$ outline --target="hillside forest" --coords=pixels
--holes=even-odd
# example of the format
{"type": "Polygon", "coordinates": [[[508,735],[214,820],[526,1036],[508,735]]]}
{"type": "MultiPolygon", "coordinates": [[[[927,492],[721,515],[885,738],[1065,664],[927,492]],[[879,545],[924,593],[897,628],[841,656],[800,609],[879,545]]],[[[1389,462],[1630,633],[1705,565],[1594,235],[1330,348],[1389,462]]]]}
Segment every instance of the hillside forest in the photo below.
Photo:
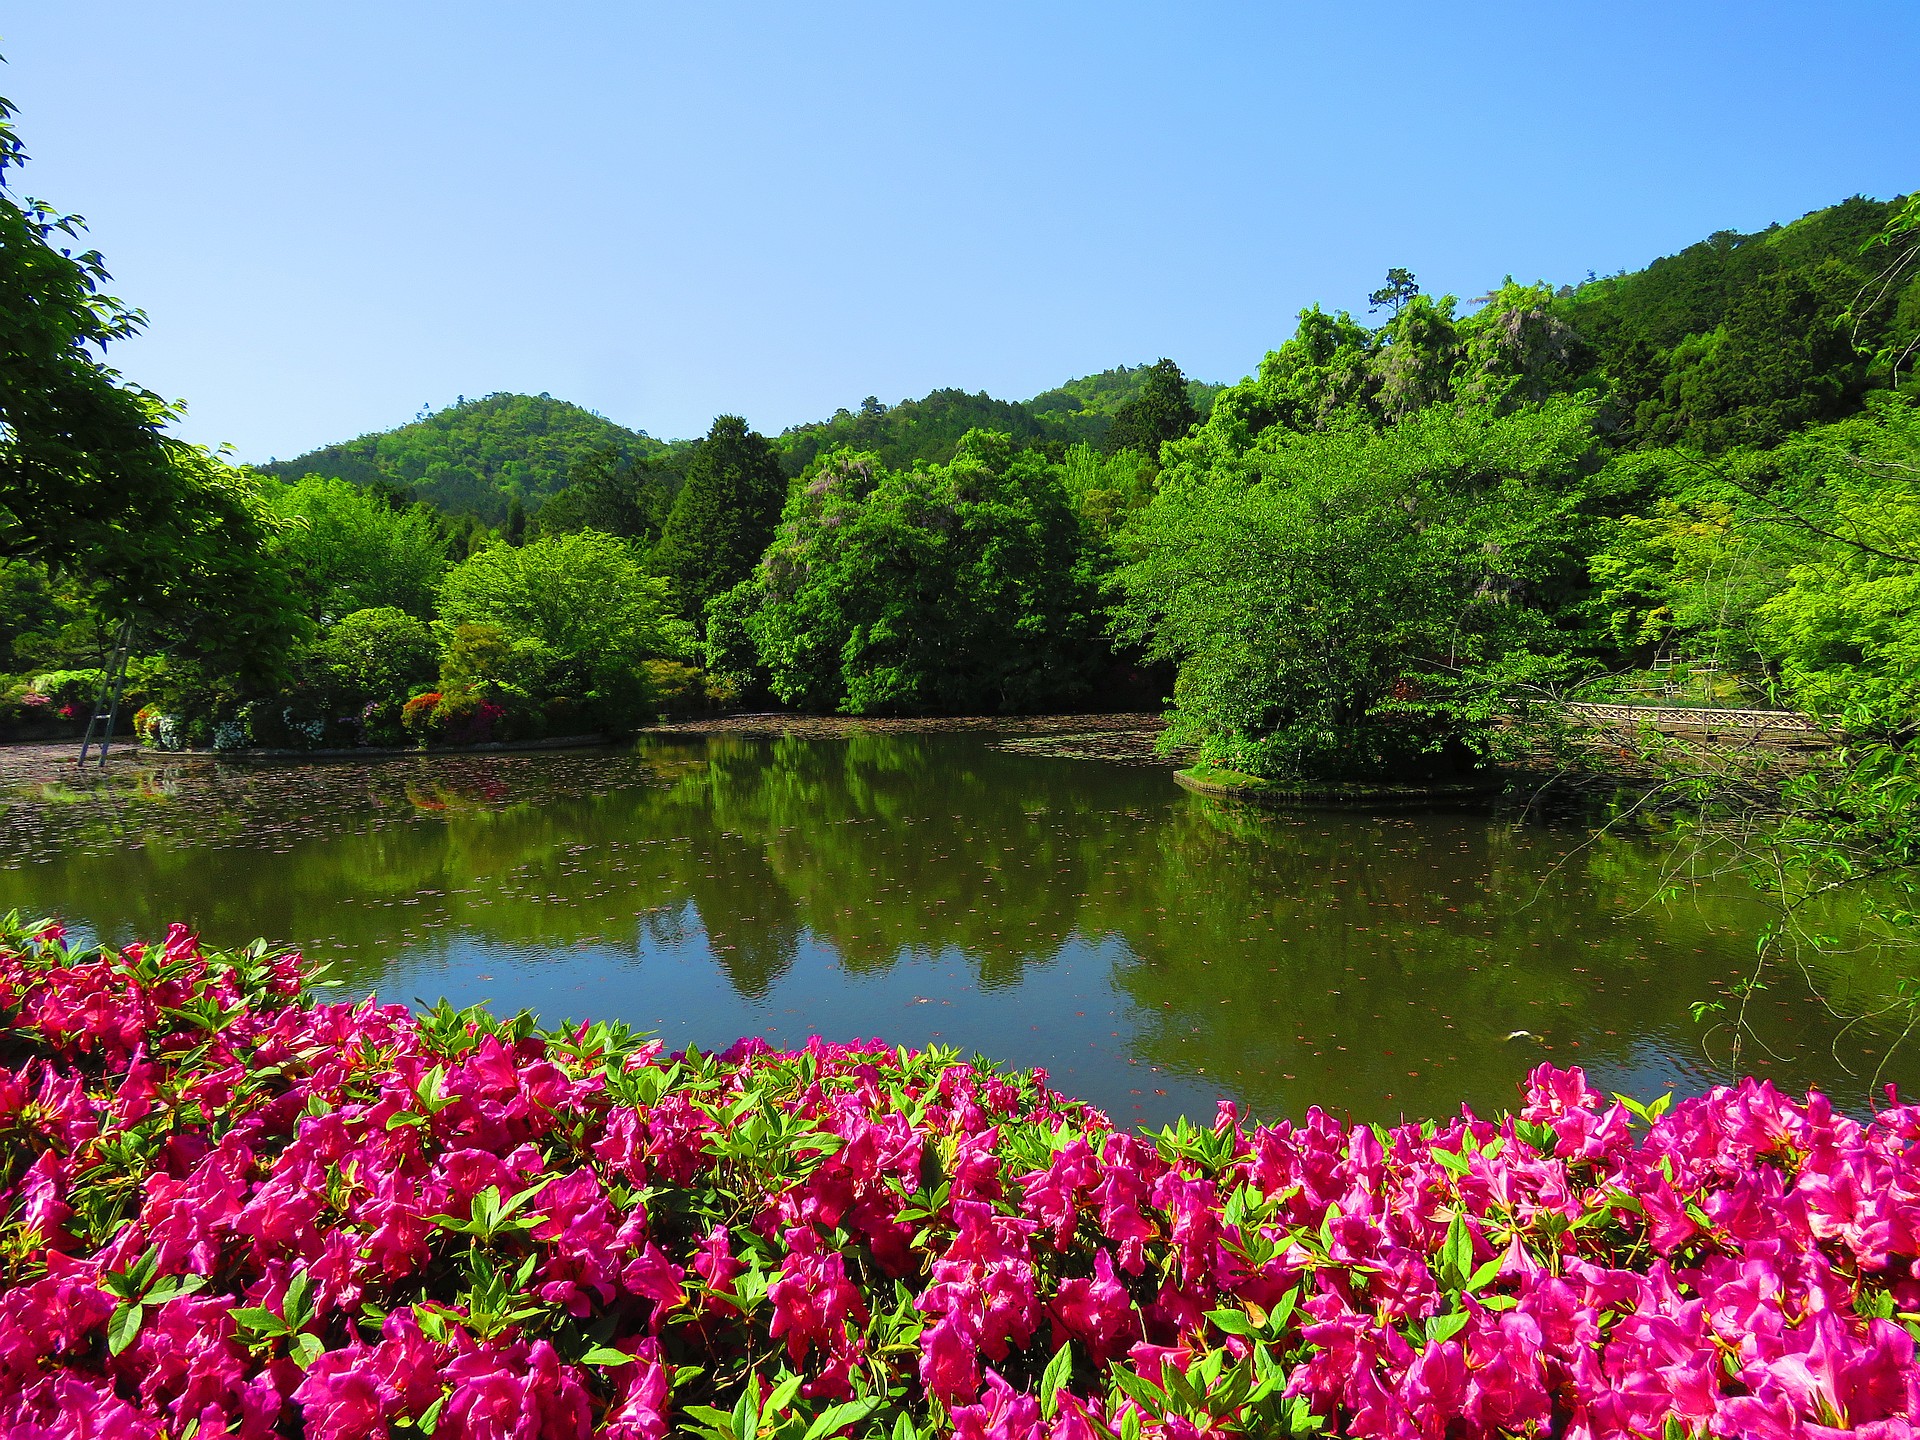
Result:
{"type": "Polygon", "coordinates": [[[130,708],[153,744],[229,748],[471,741],[614,730],[671,710],[750,703],[859,714],[1006,712],[1167,703],[1170,743],[1195,746],[1206,763],[1265,777],[1434,774],[1482,764],[1525,697],[1683,692],[1697,701],[1796,706],[1890,743],[1911,737],[1920,690],[1920,437],[1913,366],[1920,343],[1920,208],[1856,197],[1755,234],[1717,233],[1644,269],[1557,286],[1508,280],[1474,299],[1428,294],[1404,268],[1348,308],[1310,307],[1250,376],[1227,387],[1190,380],[1172,360],[1115,368],[1016,403],[951,388],[889,406],[875,399],[770,437],[725,414],[699,439],[664,442],[543,394],[466,398],[395,429],[262,466],[239,466],[169,436],[169,409],[102,358],[145,317],[102,292],[108,274],[75,221],[15,193],[25,151],[9,125],[1,152],[7,381],[0,408],[0,722],[26,733],[83,712],[124,625],[132,637],[130,708]]]}

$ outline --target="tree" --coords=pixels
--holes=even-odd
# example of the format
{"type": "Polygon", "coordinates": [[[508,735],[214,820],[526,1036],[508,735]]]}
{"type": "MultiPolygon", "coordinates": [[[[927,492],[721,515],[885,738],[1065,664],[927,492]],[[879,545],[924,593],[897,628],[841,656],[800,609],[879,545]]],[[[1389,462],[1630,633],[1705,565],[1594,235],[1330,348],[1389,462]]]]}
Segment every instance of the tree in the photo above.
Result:
{"type": "Polygon", "coordinates": [[[569,686],[612,708],[637,704],[642,697],[641,662],[653,657],[681,657],[692,650],[693,632],[672,613],[666,580],[647,573],[633,549],[623,541],[592,531],[538,538],[518,548],[495,542],[449,572],[440,590],[441,617],[449,626],[496,625],[507,644],[524,650],[555,686],[569,686]]]}
{"type": "Polygon", "coordinates": [[[436,647],[431,629],[425,622],[396,607],[378,607],[358,610],[341,618],[314,648],[312,657],[331,700],[338,704],[397,703],[435,675],[436,647]]]}
{"type": "Polygon", "coordinates": [[[1561,649],[1541,600],[1585,565],[1577,487],[1592,442],[1588,407],[1564,399],[1510,416],[1437,406],[1379,433],[1358,425],[1275,439],[1161,489],[1124,542],[1128,561],[1117,573],[1119,633],[1179,666],[1168,742],[1196,744],[1205,760],[1273,777],[1379,776],[1410,779],[1471,764],[1487,742],[1500,696],[1513,684],[1538,676],[1561,649]]]}
{"type": "Polygon", "coordinates": [[[438,584],[447,567],[447,541],[429,514],[413,507],[394,510],[384,497],[341,480],[309,476],[290,486],[276,486],[268,493],[271,506],[285,522],[273,545],[291,566],[315,618],[338,617],[357,611],[389,606],[419,617],[431,616],[438,584]]]}
{"type": "Polygon", "coordinates": [[[1183,437],[1201,418],[1189,394],[1187,382],[1177,363],[1163,357],[1149,368],[1142,393],[1122,405],[1115,414],[1105,442],[1110,452],[1131,448],[1157,461],[1162,443],[1183,437]]]}
{"type": "Polygon", "coordinates": [[[714,647],[737,652],[736,631],[746,632],[775,695],[789,705],[859,714],[1024,711],[1062,702],[1084,685],[1092,638],[1087,617],[1092,599],[1077,572],[1078,525],[1054,469],[1031,451],[1015,452],[1007,436],[975,431],[948,466],[889,472],[873,456],[839,451],[811,471],[792,493],[779,532],[754,577],[712,607],[714,647]]]}
{"type": "Polygon", "coordinates": [[[671,579],[681,613],[694,620],[702,616],[707,601],[745,578],[758,561],[777,525],[786,490],[786,477],[769,443],[738,416],[718,416],[691,458],[652,560],[656,569],[671,579]]]}
{"type": "Polygon", "coordinates": [[[265,556],[271,525],[251,477],[164,433],[175,410],[103,363],[101,351],[143,328],[145,317],[99,290],[109,277],[97,251],[73,252],[83,222],[11,194],[11,176],[26,156],[9,122],[13,107],[0,98],[0,560],[28,561],[93,582],[108,613],[137,620],[149,644],[164,643],[248,673],[276,670],[301,626],[285,576],[265,556]]]}
{"type": "Polygon", "coordinates": [[[535,522],[540,533],[553,534],[589,528],[628,539],[644,549],[657,544],[679,486],[686,459],[684,449],[664,455],[634,456],[613,446],[603,446],[575,463],[568,486],[549,499],[541,508],[535,522]]]}
{"type": "Polygon", "coordinates": [[[1370,309],[1375,310],[1390,307],[1394,317],[1398,316],[1407,303],[1420,293],[1420,289],[1411,270],[1400,267],[1392,267],[1387,272],[1385,285],[1369,294],[1370,309]]]}
{"type": "Polygon", "coordinates": [[[518,493],[509,497],[506,515],[502,525],[501,535],[506,543],[513,546],[518,546],[525,542],[527,531],[528,518],[524,503],[518,493]]]}

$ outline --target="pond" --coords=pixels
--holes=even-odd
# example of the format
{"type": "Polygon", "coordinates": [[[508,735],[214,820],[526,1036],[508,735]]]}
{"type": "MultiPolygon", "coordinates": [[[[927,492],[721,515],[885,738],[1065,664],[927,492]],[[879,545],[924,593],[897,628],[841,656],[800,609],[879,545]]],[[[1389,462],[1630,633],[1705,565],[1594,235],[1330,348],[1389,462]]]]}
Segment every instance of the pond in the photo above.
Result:
{"type": "MultiPolygon", "coordinates": [[[[117,944],[182,920],[219,946],[263,935],[329,963],[344,995],[534,1010],[543,1019],[618,1017],[680,1046],[722,1047],[745,1033],[792,1045],[812,1034],[950,1046],[1049,1071],[1055,1084],[1126,1123],[1209,1116],[1224,1096],[1263,1116],[1297,1116],[1314,1104],[1370,1121],[1511,1104],[1523,1074],[1542,1061],[1582,1065],[1605,1087],[1630,1093],[1696,1092],[1724,1077],[1725,1049],[1689,1013],[1750,967],[1761,911],[1737,879],[1674,880],[1661,845],[1480,813],[1257,812],[1180,791],[1165,765],[1051,756],[992,733],[854,734],[645,736],[631,748],[278,764],[125,757],[102,776],[0,782],[0,907],[51,916],[117,944]]],[[[1889,1037],[1845,1018],[1871,999],[1870,977],[1848,972],[1785,980],[1754,1004],[1744,1066],[1793,1090],[1816,1084],[1858,1109],[1889,1037]]],[[[1912,1083],[1899,1058],[1881,1079],[1912,1083]]]]}

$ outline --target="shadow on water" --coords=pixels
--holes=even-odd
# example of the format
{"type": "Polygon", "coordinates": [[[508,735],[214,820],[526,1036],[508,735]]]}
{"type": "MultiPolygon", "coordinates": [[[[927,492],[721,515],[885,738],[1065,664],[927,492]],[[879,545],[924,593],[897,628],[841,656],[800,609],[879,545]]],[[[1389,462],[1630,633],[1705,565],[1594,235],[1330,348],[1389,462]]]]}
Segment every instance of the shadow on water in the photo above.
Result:
{"type": "MultiPolygon", "coordinates": [[[[221,945],[263,934],[331,962],[348,993],[534,1008],[547,1020],[604,1014],[656,1029],[673,1044],[723,1045],[744,1032],[794,1044],[810,1033],[953,1045],[1051,1071],[1056,1083],[1129,1121],[1207,1114],[1226,1095],[1262,1114],[1298,1114],[1314,1103],[1377,1120],[1509,1103],[1522,1076],[1542,1060],[1586,1066],[1602,1084],[1627,1091],[1698,1090],[1722,1078],[1688,1009],[1741,973],[1763,914],[1738,881],[1698,878],[1666,904],[1661,845],[1469,813],[1264,815],[1179,791],[1160,768],[1014,753],[979,735],[855,734],[846,738],[649,738],[632,749],[266,766],[143,762],[105,775],[0,792],[0,908],[52,914],[118,943],[181,918],[221,945]]],[[[1859,968],[1822,977],[1823,997],[1783,984],[1755,1009],[1748,1065],[1791,1089],[1816,1083],[1857,1105],[1887,1036],[1841,1024],[1850,996],[1866,1003],[1888,979],[1859,968]]]]}

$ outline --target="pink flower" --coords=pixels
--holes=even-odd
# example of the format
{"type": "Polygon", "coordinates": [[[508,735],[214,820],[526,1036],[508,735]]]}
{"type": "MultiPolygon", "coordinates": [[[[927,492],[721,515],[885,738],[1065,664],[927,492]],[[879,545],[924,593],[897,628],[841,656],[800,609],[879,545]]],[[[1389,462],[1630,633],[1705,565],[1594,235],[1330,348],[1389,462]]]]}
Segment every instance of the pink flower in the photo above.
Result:
{"type": "Polygon", "coordinates": [[[784,1237],[789,1250],[779,1276],[769,1284],[767,1294],[774,1308],[769,1333],[776,1340],[784,1335],[790,1360],[797,1363],[814,1344],[827,1351],[837,1351],[845,1345],[843,1326],[849,1319],[864,1325],[868,1311],[856,1287],[848,1280],[843,1256],[822,1249],[817,1231],[811,1225],[789,1229],[784,1237]]]}
{"type": "Polygon", "coordinates": [[[633,1345],[630,1352],[637,1356],[635,1364],[621,1367],[617,1373],[621,1376],[620,1392],[599,1433],[607,1440],[663,1440],[669,1431],[669,1395],[672,1377],[662,1360],[658,1342],[650,1339],[633,1345]]]}
{"type": "Polygon", "coordinates": [[[571,1440],[588,1435],[591,1423],[588,1401],[574,1368],[561,1365],[551,1345],[542,1339],[529,1346],[524,1342],[481,1347],[454,1357],[443,1373],[454,1384],[435,1435],[451,1440],[571,1440]]]}

